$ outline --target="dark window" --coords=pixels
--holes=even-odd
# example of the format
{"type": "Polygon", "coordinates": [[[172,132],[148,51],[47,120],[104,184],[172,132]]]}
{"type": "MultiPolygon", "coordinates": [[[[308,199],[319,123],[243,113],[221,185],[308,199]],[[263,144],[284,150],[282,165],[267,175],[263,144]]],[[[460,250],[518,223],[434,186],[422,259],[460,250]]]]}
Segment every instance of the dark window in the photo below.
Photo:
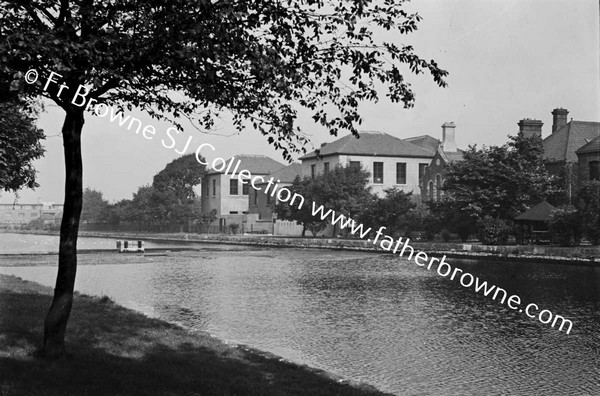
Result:
{"type": "Polygon", "coordinates": [[[441,200],[442,192],[441,188],[442,186],[442,182],[440,174],[436,175],[436,200],[439,201],[441,200]]]}
{"type": "Polygon", "coordinates": [[[316,175],[316,165],[314,164],[312,165],[311,166],[311,178],[313,178],[314,179],[316,175]]]}
{"type": "Polygon", "coordinates": [[[428,186],[428,195],[430,200],[433,200],[434,195],[433,194],[434,185],[433,181],[429,181],[428,186]]]}
{"type": "Polygon", "coordinates": [[[254,196],[254,200],[253,201],[255,206],[258,205],[258,194],[259,194],[258,190],[254,189],[253,191],[254,196]]]}
{"type": "Polygon", "coordinates": [[[350,161],[350,166],[353,167],[358,167],[356,168],[360,167],[360,163],[361,165],[360,161],[350,161]]]}
{"type": "Polygon", "coordinates": [[[238,211],[231,211],[228,213],[233,214],[238,214],[238,211]]]}
{"type": "Polygon", "coordinates": [[[271,194],[270,196],[267,192],[266,196],[267,198],[267,205],[271,203],[271,194]]]}
{"type": "Polygon", "coordinates": [[[374,162],[373,165],[373,183],[380,184],[382,184],[384,180],[383,173],[383,162],[374,162]]]}
{"type": "Polygon", "coordinates": [[[242,185],[242,194],[245,195],[249,195],[249,185],[250,181],[246,181],[248,182],[242,185]]]}
{"type": "Polygon", "coordinates": [[[212,181],[213,192],[213,196],[217,195],[216,194],[216,181],[214,178],[212,181]]]}
{"type": "Polygon", "coordinates": [[[329,162],[325,162],[324,165],[324,171],[325,173],[329,171],[329,162]]]}
{"type": "Polygon", "coordinates": [[[590,180],[600,180],[600,161],[590,161],[589,164],[589,176],[590,180]]]}
{"type": "Polygon", "coordinates": [[[230,195],[238,195],[238,180],[236,179],[230,179],[230,195]]]}
{"type": "Polygon", "coordinates": [[[396,168],[396,184],[406,184],[406,172],[407,166],[406,168],[406,163],[402,163],[398,162],[396,168]]]}
{"type": "Polygon", "coordinates": [[[422,181],[428,166],[428,164],[426,163],[420,163],[419,166],[419,183],[423,182],[422,181]]]}

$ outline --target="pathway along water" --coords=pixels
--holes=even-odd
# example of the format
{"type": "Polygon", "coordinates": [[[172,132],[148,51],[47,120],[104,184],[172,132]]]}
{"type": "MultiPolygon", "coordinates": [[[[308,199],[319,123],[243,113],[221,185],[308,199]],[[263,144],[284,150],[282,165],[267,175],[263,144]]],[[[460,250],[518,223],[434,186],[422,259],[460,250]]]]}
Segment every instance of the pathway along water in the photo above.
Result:
{"type": "MultiPolygon", "coordinates": [[[[81,256],[76,289],[89,294],[107,294],[121,304],[196,330],[203,330],[227,340],[242,343],[345,376],[371,383],[383,390],[401,394],[600,394],[597,361],[600,341],[596,335],[600,330],[600,268],[485,261],[452,261],[456,265],[555,311],[570,314],[577,325],[569,336],[501,306],[481,295],[390,255],[316,250],[245,250],[236,251],[217,250],[174,253],[163,257],[125,256],[112,253],[81,256]]],[[[54,282],[55,266],[10,267],[16,260],[0,256],[0,273],[14,274],[49,286],[54,282]]],[[[0,243],[0,253],[7,248],[0,243]]]]}

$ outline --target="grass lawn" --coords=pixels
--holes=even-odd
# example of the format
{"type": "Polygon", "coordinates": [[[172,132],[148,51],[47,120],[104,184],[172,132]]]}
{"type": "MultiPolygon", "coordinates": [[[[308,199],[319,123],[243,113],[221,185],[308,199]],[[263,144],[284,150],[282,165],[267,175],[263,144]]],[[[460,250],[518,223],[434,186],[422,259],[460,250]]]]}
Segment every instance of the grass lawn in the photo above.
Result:
{"type": "Polygon", "coordinates": [[[343,383],[325,373],[266,357],[254,352],[231,346],[202,333],[193,333],[159,320],[149,318],[115,304],[109,300],[80,295],[76,295],[67,333],[67,344],[71,357],[50,362],[33,356],[42,343],[43,321],[51,302],[51,289],[13,277],[0,275],[0,395],[187,395],[383,395],[370,386],[343,383]]]}

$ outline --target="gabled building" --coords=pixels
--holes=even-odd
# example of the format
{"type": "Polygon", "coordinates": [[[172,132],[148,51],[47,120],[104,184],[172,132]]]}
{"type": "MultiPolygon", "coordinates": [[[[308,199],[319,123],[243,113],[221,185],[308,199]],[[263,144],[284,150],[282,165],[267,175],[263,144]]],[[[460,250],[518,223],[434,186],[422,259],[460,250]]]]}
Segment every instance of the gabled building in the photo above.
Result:
{"type": "MultiPolygon", "coordinates": [[[[225,174],[226,170],[218,171],[212,169],[207,172],[206,177],[202,180],[201,200],[203,213],[210,213],[214,208],[217,212],[218,219],[226,219],[231,215],[236,222],[240,222],[243,214],[248,213],[249,207],[249,202],[248,197],[252,188],[248,183],[242,183],[237,172],[233,177],[228,174],[225,174]]],[[[236,164],[239,159],[238,172],[242,170],[247,170],[254,176],[265,176],[285,166],[285,165],[269,157],[262,155],[239,155],[226,160],[228,164],[233,158],[236,164]]],[[[221,221],[221,225],[225,225],[226,222],[221,221]]]]}
{"type": "Polygon", "coordinates": [[[577,121],[573,120],[567,122],[568,110],[560,108],[552,110],[553,120],[552,133],[543,139],[544,157],[548,163],[547,167],[549,172],[559,177],[566,192],[566,200],[569,201],[579,186],[579,179],[589,178],[590,168],[596,166],[594,162],[594,145],[590,145],[584,150],[587,145],[600,137],[600,122],[577,121]],[[585,164],[579,165],[579,157],[584,160],[585,164]]]}
{"type": "Polygon", "coordinates": [[[578,159],[578,174],[579,182],[590,180],[600,180],[600,137],[597,137],[576,151],[578,159]]]}
{"type": "Polygon", "coordinates": [[[457,148],[455,137],[455,131],[456,125],[452,122],[447,122],[442,125],[442,141],[438,143],[434,157],[427,167],[421,182],[421,196],[423,201],[440,201],[443,196],[442,188],[446,172],[446,168],[449,163],[462,160],[465,152],[457,148]]]}
{"type": "Polygon", "coordinates": [[[314,177],[318,174],[329,170],[339,165],[344,166],[356,164],[360,164],[371,174],[370,185],[374,193],[383,196],[386,188],[397,187],[403,191],[410,192],[417,196],[420,194],[420,179],[423,175],[427,166],[435,154],[435,150],[428,143],[431,137],[418,137],[422,146],[413,143],[382,132],[361,132],[358,139],[352,135],[345,136],[333,142],[321,145],[319,159],[316,150],[302,157],[302,177],[314,177]]]}

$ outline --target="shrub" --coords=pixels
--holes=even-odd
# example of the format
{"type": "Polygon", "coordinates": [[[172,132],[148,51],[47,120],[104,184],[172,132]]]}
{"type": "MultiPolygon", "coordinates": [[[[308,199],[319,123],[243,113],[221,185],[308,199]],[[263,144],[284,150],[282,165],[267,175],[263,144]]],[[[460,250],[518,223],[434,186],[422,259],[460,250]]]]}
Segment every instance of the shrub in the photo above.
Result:
{"type": "Polygon", "coordinates": [[[448,242],[451,240],[452,236],[450,232],[446,229],[444,229],[440,234],[441,237],[444,242],[448,242]]]}
{"type": "Polygon", "coordinates": [[[486,215],[485,217],[477,221],[477,235],[480,242],[484,244],[497,245],[506,244],[509,236],[512,230],[512,226],[506,221],[502,219],[494,218],[486,215]]]}
{"type": "Polygon", "coordinates": [[[581,217],[578,211],[573,206],[562,206],[550,214],[550,219],[548,222],[550,236],[553,243],[557,243],[563,246],[575,246],[579,244],[581,239],[582,234],[581,217]]]}
{"type": "Polygon", "coordinates": [[[237,234],[239,230],[240,226],[240,225],[236,223],[233,223],[229,225],[229,227],[230,233],[235,234],[237,234]]]}

